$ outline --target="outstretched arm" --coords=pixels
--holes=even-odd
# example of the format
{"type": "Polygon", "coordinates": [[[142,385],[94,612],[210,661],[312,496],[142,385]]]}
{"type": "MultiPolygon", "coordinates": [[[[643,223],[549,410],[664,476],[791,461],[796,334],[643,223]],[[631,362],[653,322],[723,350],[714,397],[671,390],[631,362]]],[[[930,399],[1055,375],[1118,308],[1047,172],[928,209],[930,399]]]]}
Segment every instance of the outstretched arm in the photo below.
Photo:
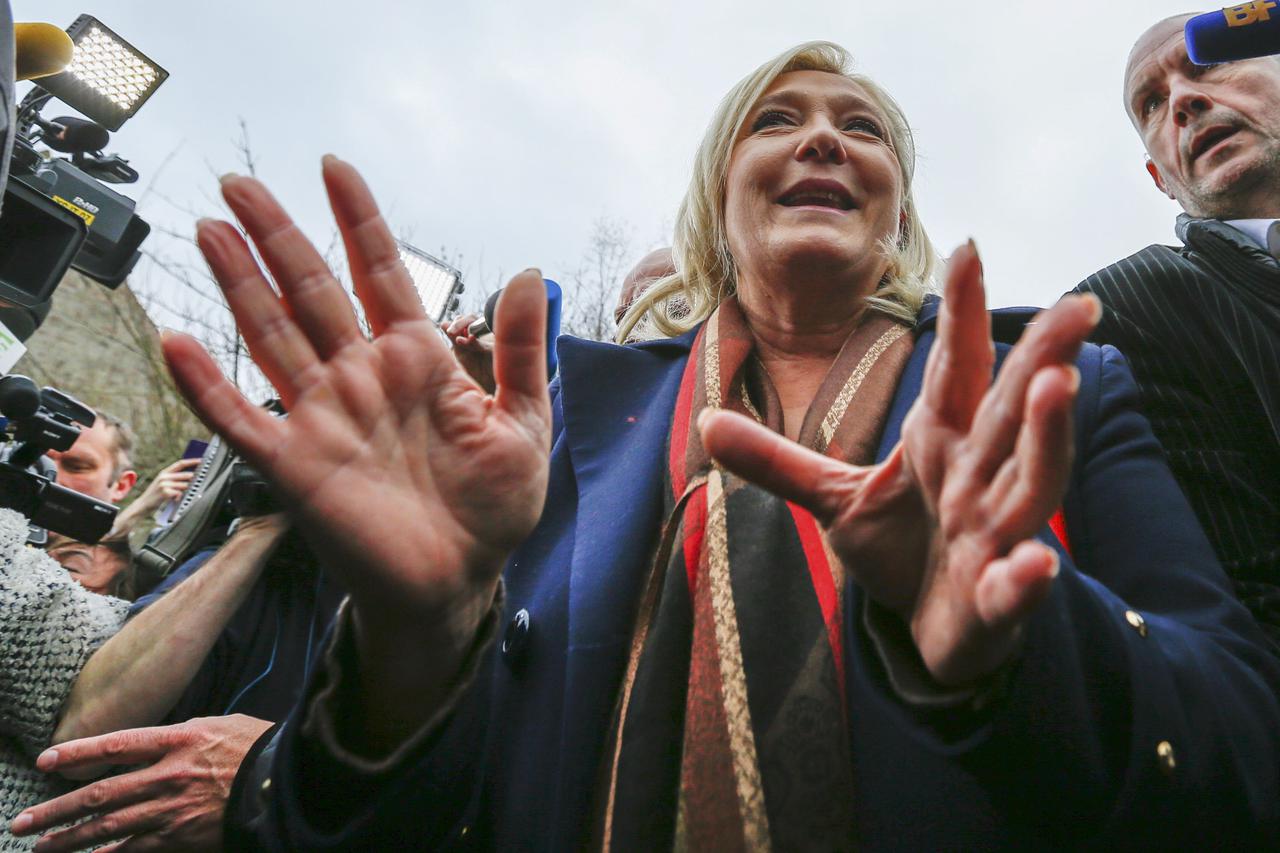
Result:
{"type": "Polygon", "coordinates": [[[91,657],[74,684],[53,739],[54,744],[128,728],[154,724],[172,708],[204,660],[225,625],[244,600],[289,525],[282,514],[243,519],[234,534],[201,569],[160,598],[130,621],[91,657]]]}
{"type": "Polygon", "coordinates": [[[125,730],[60,745],[41,754],[36,763],[39,770],[73,776],[97,775],[105,766],[134,766],[127,772],[103,779],[57,798],[22,811],[11,824],[10,831],[19,838],[55,829],[40,839],[39,849],[48,853],[86,849],[130,851],[184,850],[193,853],[224,850],[223,818],[230,791],[244,757],[272,724],[252,717],[238,714],[220,717],[199,718],[171,726],[125,730]]]}

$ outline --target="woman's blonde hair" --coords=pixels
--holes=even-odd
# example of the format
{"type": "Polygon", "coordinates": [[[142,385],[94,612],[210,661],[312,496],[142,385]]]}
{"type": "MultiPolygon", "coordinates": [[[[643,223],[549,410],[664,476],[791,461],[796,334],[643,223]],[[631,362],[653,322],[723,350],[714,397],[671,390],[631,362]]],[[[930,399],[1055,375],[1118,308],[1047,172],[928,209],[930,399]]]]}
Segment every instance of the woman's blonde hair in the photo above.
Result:
{"type": "Polygon", "coordinates": [[[677,216],[673,247],[676,272],[653,283],[629,308],[618,326],[617,341],[681,335],[708,317],[719,303],[736,289],[736,270],[729,249],[724,217],[727,174],[732,149],[750,109],[779,76],[792,71],[811,70],[837,74],[856,82],[887,117],[889,142],[900,166],[903,182],[901,206],[903,225],[896,238],[888,238],[879,246],[889,259],[889,268],[875,294],[866,298],[869,306],[913,324],[926,294],[932,291],[936,253],[919,217],[911,191],[916,155],[911,131],[899,106],[880,86],[866,76],[854,73],[852,57],[844,48],[830,42],[814,41],[795,46],[756,69],[732,88],[718,106],[695,157],[692,179],[677,216]]]}

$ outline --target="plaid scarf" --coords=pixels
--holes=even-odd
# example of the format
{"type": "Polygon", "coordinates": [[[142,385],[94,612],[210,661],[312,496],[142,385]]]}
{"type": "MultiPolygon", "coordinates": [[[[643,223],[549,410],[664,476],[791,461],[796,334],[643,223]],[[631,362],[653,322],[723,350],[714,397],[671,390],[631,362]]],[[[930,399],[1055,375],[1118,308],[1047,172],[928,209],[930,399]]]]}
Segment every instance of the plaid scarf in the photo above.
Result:
{"type": "MultiPolygon", "coordinates": [[[[844,687],[843,608],[844,571],[811,514],[720,469],[705,452],[695,423],[703,408],[724,408],[743,413],[781,433],[784,421],[778,395],[755,354],[755,341],[735,298],[724,301],[698,334],[678,395],[670,440],[666,497],[669,513],[640,605],[628,664],[604,764],[597,838],[605,850],[700,849],[849,849],[853,844],[853,784],[844,687]]],[[[909,327],[870,311],[836,357],[803,422],[799,442],[816,451],[859,465],[872,463],[896,385],[914,346],[909,327]]]]}

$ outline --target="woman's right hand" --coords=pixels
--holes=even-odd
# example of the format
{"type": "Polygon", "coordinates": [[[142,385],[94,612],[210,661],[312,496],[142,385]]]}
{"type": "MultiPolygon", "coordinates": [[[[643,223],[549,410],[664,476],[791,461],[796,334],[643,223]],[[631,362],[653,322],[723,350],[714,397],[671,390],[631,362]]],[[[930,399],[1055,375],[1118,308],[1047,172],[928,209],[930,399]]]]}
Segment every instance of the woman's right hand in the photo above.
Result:
{"type": "MultiPolygon", "coordinates": [[[[187,335],[167,334],[163,349],[179,388],[201,417],[274,485],[325,566],[348,587],[355,610],[355,638],[361,657],[362,702],[421,706],[426,711],[454,677],[492,603],[505,557],[534,529],[546,495],[551,411],[545,373],[545,294],[539,271],[529,270],[513,278],[497,308],[503,318],[494,351],[495,395],[484,393],[459,365],[424,311],[389,231],[366,185],[351,165],[326,156],[322,173],[348,256],[354,286],[372,330],[372,340],[363,337],[346,294],[323,260],[261,183],[234,175],[222,180],[223,196],[260,253],[279,290],[274,292],[237,230],[225,222],[201,221],[196,237],[256,362],[277,390],[290,416],[281,421],[248,401],[226,380],[204,349],[187,335]]],[[[390,719],[392,740],[415,721],[390,719]]]]}

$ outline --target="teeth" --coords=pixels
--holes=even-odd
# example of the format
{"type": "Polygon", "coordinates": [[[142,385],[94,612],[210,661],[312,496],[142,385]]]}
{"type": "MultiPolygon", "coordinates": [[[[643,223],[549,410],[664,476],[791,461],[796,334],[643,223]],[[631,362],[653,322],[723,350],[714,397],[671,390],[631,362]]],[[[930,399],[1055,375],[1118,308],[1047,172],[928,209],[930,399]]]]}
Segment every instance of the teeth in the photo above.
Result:
{"type": "Polygon", "coordinates": [[[828,191],[817,191],[815,192],[808,192],[787,198],[787,203],[796,206],[808,204],[827,204],[837,207],[844,207],[847,199],[836,193],[828,191]]]}

